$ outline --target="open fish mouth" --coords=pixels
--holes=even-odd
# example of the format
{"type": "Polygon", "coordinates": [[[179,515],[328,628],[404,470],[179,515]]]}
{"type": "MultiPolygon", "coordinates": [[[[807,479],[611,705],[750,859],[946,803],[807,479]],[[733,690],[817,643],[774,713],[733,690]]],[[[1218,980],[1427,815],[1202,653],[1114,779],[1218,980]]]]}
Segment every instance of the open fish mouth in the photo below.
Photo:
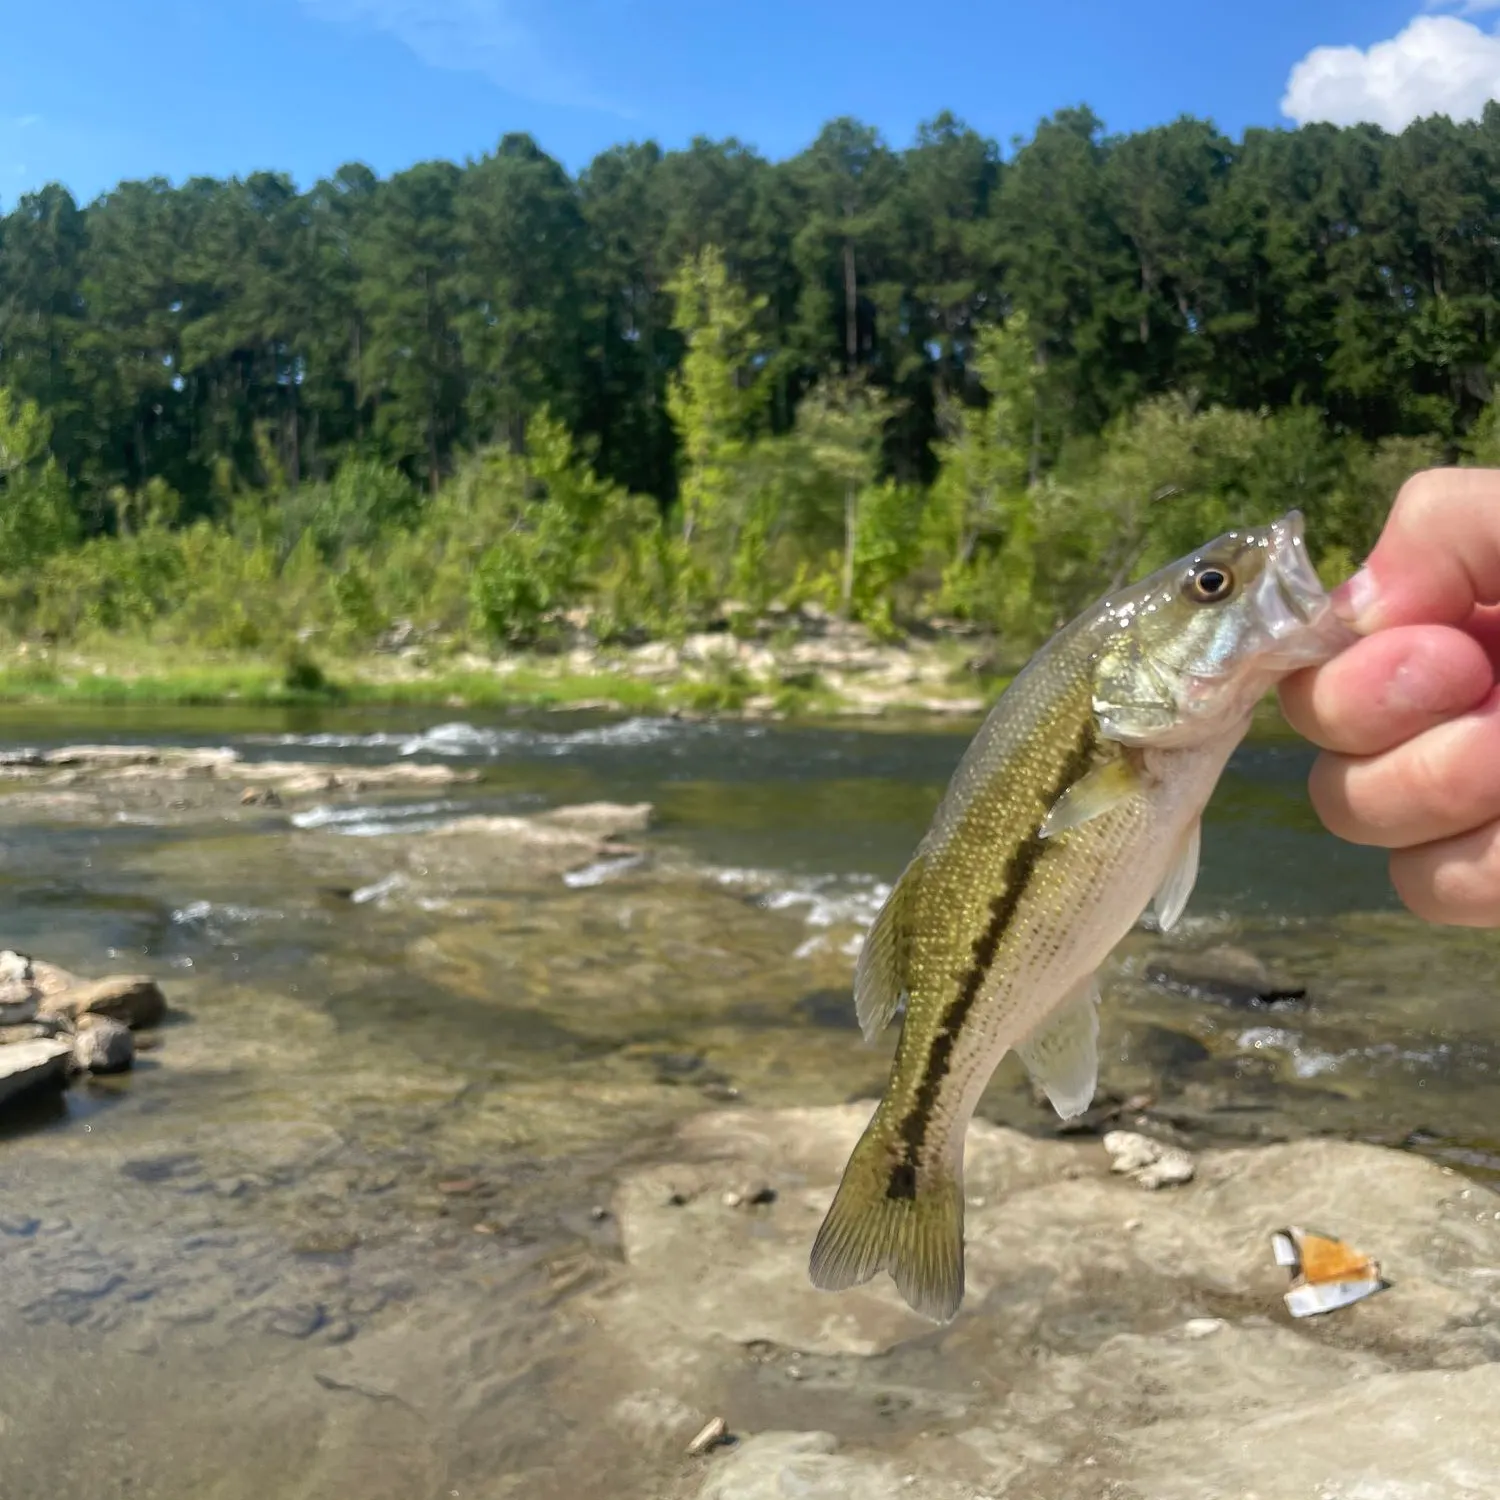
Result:
{"type": "Polygon", "coordinates": [[[1294,509],[1267,527],[1268,564],[1262,576],[1257,603],[1264,626],[1276,645],[1275,664],[1281,668],[1317,664],[1327,660],[1355,639],[1354,633],[1333,614],[1329,597],[1314,569],[1305,543],[1303,516],[1294,509]]]}
{"type": "Polygon", "coordinates": [[[1281,605],[1302,625],[1310,625],[1327,606],[1328,597],[1311,563],[1305,543],[1303,518],[1299,510],[1293,510],[1270,525],[1271,570],[1281,605]]]}

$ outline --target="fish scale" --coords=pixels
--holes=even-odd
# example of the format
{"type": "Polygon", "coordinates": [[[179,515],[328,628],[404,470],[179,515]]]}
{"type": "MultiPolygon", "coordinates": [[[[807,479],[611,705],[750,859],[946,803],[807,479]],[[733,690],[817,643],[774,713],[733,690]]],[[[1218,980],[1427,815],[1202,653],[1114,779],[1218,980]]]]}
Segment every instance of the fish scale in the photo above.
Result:
{"type": "Polygon", "coordinates": [[[905,1010],[888,1086],[853,1155],[813,1248],[809,1271],[816,1286],[838,1291],[887,1269],[911,1306],[938,1321],[954,1317],[963,1297],[963,1146],[969,1120],[1000,1059],[1014,1049],[1064,1118],[1086,1109],[1097,1083],[1097,971],[1154,897],[1173,922],[1195,879],[1200,816],[1261,695],[1287,672],[1326,660],[1348,642],[1306,557],[1296,512],[1268,526],[1230,533],[1097,605],[1052,638],[1003,694],[961,761],[927,832],[870,928],[855,971],[856,1010],[867,1038],[905,1010]]]}

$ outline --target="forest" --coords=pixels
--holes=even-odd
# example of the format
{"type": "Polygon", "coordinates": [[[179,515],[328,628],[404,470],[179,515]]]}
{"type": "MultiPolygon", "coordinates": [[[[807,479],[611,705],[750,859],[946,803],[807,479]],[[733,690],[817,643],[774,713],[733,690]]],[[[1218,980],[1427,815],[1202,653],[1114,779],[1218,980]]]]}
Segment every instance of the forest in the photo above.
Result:
{"type": "Polygon", "coordinates": [[[1115,136],[1085,107],[1060,111],[1006,151],[945,113],[897,150],[856,120],[834,120],[798,157],[772,162],[737,140],[617,146],[573,177],[526,135],[508,135],[477,161],[423,163],[384,179],[355,164],[302,191],[287,176],[125,182],[83,207],[60,185],[23,197],[0,220],[0,628],[14,639],[65,642],[111,637],[253,653],[316,638],[328,652],[362,652],[395,623],[466,648],[511,649],[584,627],[603,643],[677,633],[813,601],[893,637],[920,619],[972,621],[1022,652],[1097,592],[1229,525],[1300,507],[1330,577],[1367,549],[1403,476],[1428,463],[1500,460],[1500,104],[1476,122],[1422,119],[1397,136],[1373,127],[1250,130],[1234,141],[1200,118],[1115,136]]]}

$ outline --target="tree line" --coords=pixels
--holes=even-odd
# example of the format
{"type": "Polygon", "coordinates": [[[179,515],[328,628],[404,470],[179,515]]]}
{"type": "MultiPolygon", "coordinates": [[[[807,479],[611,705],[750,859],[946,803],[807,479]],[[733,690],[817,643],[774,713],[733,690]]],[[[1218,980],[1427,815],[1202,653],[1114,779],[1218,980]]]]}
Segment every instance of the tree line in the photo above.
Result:
{"type": "MultiPolygon", "coordinates": [[[[304,548],[366,595],[365,624],[397,607],[375,583],[404,546],[418,572],[455,540],[432,543],[441,515],[488,559],[485,585],[463,568],[465,610],[512,636],[586,591],[656,617],[721,594],[818,588],[851,612],[888,615],[906,580],[932,606],[1037,630],[1066,602],[1066,578],[1091,588],[1195,523],[1299,500],[1322,519],[1328,547],[1359,550],[1403,464],[1491,451],[1500,311],[1500,105],[1476,122],[1422,119],[1397,136],[1373,127],[1250,130],[1237,142],[1198,118],[1115,136],[1086,108],[1059,111],[1008,154],[946,113],[899,151],[856,120],[834,120],[800,156],[773,163],[737,141],[617,146],[572,177],[527,136],[509,135],[478,161],[424,163],[384,179],[355,164],[302,192],[286,175],[124,183],[83,207],[58,185],[24,197],[0,221],[0,531],[11,573],[49,557],[201,526],[266,548],[275,573],[304,548]],[[646,556],[598,549],[643,527],[659,532],[646,556]]],[[[35,596],[11,581],[12,619],[31,618],[35,596]]]]}

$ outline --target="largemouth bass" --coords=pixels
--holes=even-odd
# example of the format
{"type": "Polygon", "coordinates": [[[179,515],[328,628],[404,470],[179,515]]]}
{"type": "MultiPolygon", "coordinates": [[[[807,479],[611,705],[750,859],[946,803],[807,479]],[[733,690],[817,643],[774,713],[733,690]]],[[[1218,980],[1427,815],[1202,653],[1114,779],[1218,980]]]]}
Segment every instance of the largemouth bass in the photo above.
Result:
{"type": "Polygon", "coordinates": [[[1163,931],[1181,916],[1197,877],[1201,814],[1260,697],[1284,675],[1329,659],[1354,637],[1335,619],[1304,547],[1301,515],[1294,511],[1267,526],[1226,533],[1190,556],[1099,602],[1052,638],[1004,691],[959,764],[930,828],[875,919],[857,961],[854,989],[858,1020],[868,1041],[905,1010],[887,1089],[853,1154],[812,1249],[810,1278],[820,1289],[843,1290],[887,1270],[910,1307],[937,1322],[953,1318],[963,1298],[963,1155],[968,1122],[988,1081],[1006,1052],[1014,1049],[1063,1119],[1083,1113],[1097,1084],[1098,969],[1151,903],[1163,931]]]}

